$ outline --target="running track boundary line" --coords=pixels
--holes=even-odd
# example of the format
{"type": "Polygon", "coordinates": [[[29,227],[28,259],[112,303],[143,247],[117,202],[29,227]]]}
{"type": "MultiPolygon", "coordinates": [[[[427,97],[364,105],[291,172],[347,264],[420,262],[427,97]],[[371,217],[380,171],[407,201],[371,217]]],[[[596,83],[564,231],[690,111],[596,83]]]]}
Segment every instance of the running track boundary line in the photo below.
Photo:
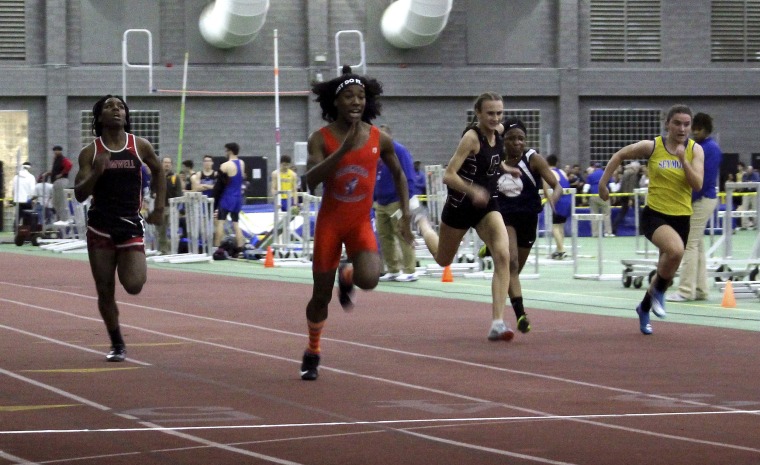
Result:
{"type": "MultiPolygon", "coordinates": [[[[580,418],[570,418],[567,420],[594,426],[619,430],[627,432],[700,444],[760,453],[760,449],[749,448],[738,445],[655,432],[647,430],[616,425],[580,418]]],[[[324,366],[320,368],[341,374],[426,392],[482,403],[494,403],[480,398],[384,378],[324,366]]],[[[284,357],[196,339],[161,332],[131,325],[123,325],[136,330],[210,346],[255,355],[286,362],[297,363],[297,361],[284,357]]],[[[665,396],[654,395],[597,385],[589,384],[589,386],[631,393],[672,401],[681,401],[682,403],[721,410],[737,412],[747,412],[737,409],[707,404],[694,401],[683,401],[665,396]]],[[[4,301],[74,317],[94,320],[94,318],[86,317],[63,311],[11,301],[0,297],[0,301],[4,301]]],[[[549,413],[541,411],[504,403],[495,403],[504,407],[541,416],[554,416],[549,413]]],[[[407,432],[403,430],[399,432],[421,437],[427,436],[420,433],[407,432]]],[[[428,437],[432,440],[442,440],[434,436],[428,437]]],[[[560,381],[572,382],[574,381],[556,378],[560,381]]],[[[181,315],[189,316],[178,312],[171,312],[181,315]]],[[[544,461],[538,457],[533,460],[544,461]]],[[[489,366],[474,364],[487,368],[489,366]]],[[[456,362],[452,359],[442,359],[456,362]]],[[[501,452],[510,454],[507,450],[501,452]]],[[[0,368],[0,372],[6,371],[0,368]]],[[[412,355],[416,354],[406,353],[412,355]]]]}
{"type": "MultiPolygon", "coordinates": [[[[481,422],[486,424],[496,422],[553,421],[562,421],[576,419],[619,419],[649,417],[698,416],[720,415],[759,414],[760,410],[733,411],[731,412],[701,411],[697,412],[668,412],[646,413],[596,414],[533,416],[479,417],[472,418],[464,417],[458,418],[379,420],[326,422],[243,425],[193,426],[165,427],[127,428],[73,429],[25,430],[18,430],[0,431],[0,435],[62,434],[79,433],[110,433],[133,432],[175,431],[214,430],[247,429],[269,429],[346,426],[368,426],[401,424],[440,423],[466,423],[481,422]]],[[[755,451],[760,451],[756,449],[748,449],[755,451]]]]}

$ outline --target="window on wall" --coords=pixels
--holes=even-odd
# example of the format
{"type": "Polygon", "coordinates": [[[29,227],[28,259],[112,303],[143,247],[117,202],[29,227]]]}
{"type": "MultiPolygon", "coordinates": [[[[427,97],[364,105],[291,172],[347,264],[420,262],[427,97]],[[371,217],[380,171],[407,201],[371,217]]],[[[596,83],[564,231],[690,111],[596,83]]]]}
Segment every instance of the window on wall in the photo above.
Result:
{"type": "Polygon", "coordinates": [[[661,58],[661,0],[590,0],[590,60],[598,62],[659,62],[661,58]]]}
{"type": "MultiPolygon", "coordinates": [[[[540,110],[534,109],[517,110],[511,109],[504,109],[504,119],[511,118],[518,118],[525,124],[527,132],[526,137],[526,148],[532,148],[541,153],[540,141],[541,139],[540,116],[540,110]]],[[[477,119],[474,110],[468,110],[467,115],[467,124],[475,123],[477,119]]]]}
{"type": "Polygon", "coordinates": [[[652,139],[662,133],[662,115],[660,109],[598,109],[590,111],[590,162],[606,164],[614,153],[623,147],[642,140],[652,139]]]}
{"type": "MultiPolygon", "coordinates": [[[[28,123],[29,119],[28,112],[24,110],[10,111],[0,110],[0,165],[2,177],[0,180],[0,198],[10,199],[12,191],[12,180],[16,173],[20,164],[29,160],[28,147],[28,123]]],[[[39,169],[38,165],[35,169],[39,169]]],[[[38,173],[42,171],[35,171],[38,173]]]]}
{"type": "Polygon", "coordinates": [[[2,0],[0,3],[0,60],[17,61],[24,61],[26,57],[25,3],[24,0],[2,0]]]}
{"type": "Polygon", "coordinates": [[[711,28],[710,32],[711,40],[711,61],[716,62],[755,62],[760,61],[760,1],[754,0],[735,1],[723,0],[712,0],[711,5],[711,28]]]}
{"type": "MultiPolygon", "coordinates": [[[[130,110],[130,114],[131,132],[135,135],[147,139],[152,145],[157,155],[160,154],[160,142],[159,138],[160,120],[160,112],[157,110],[130,110]]],[[[89,144],[93,141],[94,137],[92,131],[92,111],[81,111],[81,130],[82,146],[89,144]]]]}

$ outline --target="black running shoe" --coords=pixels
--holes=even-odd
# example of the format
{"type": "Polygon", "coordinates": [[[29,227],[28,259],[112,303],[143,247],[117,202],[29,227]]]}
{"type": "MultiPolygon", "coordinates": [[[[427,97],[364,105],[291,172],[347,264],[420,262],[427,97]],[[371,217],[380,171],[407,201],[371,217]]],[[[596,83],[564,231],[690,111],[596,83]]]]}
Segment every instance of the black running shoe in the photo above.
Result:
{"type": "Polygon", "coordinates": [[[354,305],[354,296],[355,294],[353,280],[352,281],[353,266],[349,263],[344,263],[339,266],[338,273],[338,283],[339,301],[344,311],[349,311],[353,309],[354,305]]]}
{"type": "Polygon", "coordinates": [[[109,362],[121,362],[125,360],[126,356],[126,351],[125,346],[121,345],[112,346],[110,352],[106,356],[106,360],[109,362]]]}
{"type": "Polygon", "coordinates": [[[303,356],[303,359],[300,371],[301,379],[304,380],[316,380],[318,376],[318,368],[320,361],[320,355],[316,354],[306,351],[303,356]]]}

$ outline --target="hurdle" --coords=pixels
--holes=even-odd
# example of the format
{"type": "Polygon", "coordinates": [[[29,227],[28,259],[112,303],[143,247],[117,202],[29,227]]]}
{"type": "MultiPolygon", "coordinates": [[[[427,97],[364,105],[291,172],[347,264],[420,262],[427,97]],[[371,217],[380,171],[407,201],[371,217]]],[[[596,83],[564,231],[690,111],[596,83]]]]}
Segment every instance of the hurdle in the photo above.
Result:
{"type": "Polygon", "coordinates": [[[573,263],[573,279],[598,280],[615,280],[619,279],[617,275],[603,274],[603,230],[604,214],[600,213],[577,213],[574,201],[571,207],[571,243],[573,263]],[[578,221],[591,221],[597,223],[597,229],[599,233],[597,239],[596,273],[578,273],[579,263],[578,226],[578,221]]]}
{"type": "Polygon", "coordinates": [[[649,251],[649,242],[645,238],[643,241],[643,249],[639,248],[640,241],[643,237],[640,233],[640,217],[641,209],[646,203],[648,192],[648,188],[636,188],[633,190],[634,204],[634,214],[635,226],[634,245],[636,254],[643,254],[647,259],[650,253],[655,253],[649,251]]]}
{"type": "Polygon", "coordinates": [[[54,224],[59,231],[61,238],[57,239],[38,239],[41,249],[59,253],[85,253],[87,248],[86,237],[87,223],[86,210],[90,203],[90,197],[83,203],[78,202],[75,197],[73,189],[65,189],[64,191],[69,204],[73,212],[72,217],[69,221],[64,224],[54,224]]]}
{"type": "Polygon", "coordinates": [[[199,192],[187,192],[183,196],[169,199],[170,227],[170,240],[171,254],[147,257],[149,261],[165,263],[190,263],[208,261],[212,260],[211,245],[213,241],[213,199],[199,192]],[[185,225],[184,231],[188,242],[188,253],[178,253],[180,237],[180,223],[181,211],[184,211],[185,225]]]}
{"type": "MultiPolygon", "coordinates": [[[[302,226],[302,232],[299,237],[294,231],[292,234],[299,239],[301,250],[299,257],[292,245],[287,251],[293,253],[294,257],[285,257],[280,254],[280,257],[275,256],[275,262],[277,266],[290,267],[307,267],[311,266],[313,254],[313,243],[312,218],[316,221],[322,200],[322,196],[317,196],[306,193],[301,193],[302,205],[300,215],[302,226]]],[[[289,220],[292,216],[288,210],[285,217],[289,220]]],[[[276,209],[279,207],[279,202],[277,202],[276,209]]],[[[286,221],[289,226],[290,221],[286,221]]]]}
{"type": "Polygon", "coordinates": [[[304,238],[296,232],[296,231],[304,217],[299,214],[294,215],[291,208],[295,205],[292,192],[280,190],[272,197],[273,215],[273,228],[271,238],[271,242],[266,245],[271,245],[276,255],[280,254],[280,258],[288,258],[292,256],[296,259],[303,250],[304,238]],[[281,203],[280,201],[283,194],[286,198],[286,203],[287,207],[285,211],[281,211],[281,203]]]}
{"type": "Polygon", "coordinates": [[[722,219],[722,236],[707,250],[708,276],[713,277],[716,281],[730,279],[734,281],[748,276],[751,281],[756,278],[760,264],[760,235],[756,235],[752,248],[747,258],[734,258],[733,241],[733,218],[741,218],[754,217],[757,225],[760,214],[757,210],[733,211],[733,197],[736,190],[740,189],[747,190],[746,195],[753,195],[760,201],[760,182],[726,182],[725,187],[725,208],[722,219]],[[722,245],[723,250],[722,257],[716,256],[722,245]]]}
{"type": "MultiPolygon", "coordinates": [[[[709,252],[708,256],[712,256],[722,244],[723,246],[723,259],[731,259],[733,254],[733,245],[732,241],[733,221],[734,218],[755,218],[755,225],[760,219],[760,215],[758,210],[733,211],[733,197],[736,190],[743,189],[755,192],[748,194],[756,196],[756,203],[760,198],[760,182],[726,182],[725,187],[725,194],[726,198],[725,209],[723,213],[723,233],[720,239],[713,246],[709,252]]],[[[756,249],[759,247],[756,240],[756,246],[753,251],[751,258],[758,258],[759,251],[756,249]]]]}

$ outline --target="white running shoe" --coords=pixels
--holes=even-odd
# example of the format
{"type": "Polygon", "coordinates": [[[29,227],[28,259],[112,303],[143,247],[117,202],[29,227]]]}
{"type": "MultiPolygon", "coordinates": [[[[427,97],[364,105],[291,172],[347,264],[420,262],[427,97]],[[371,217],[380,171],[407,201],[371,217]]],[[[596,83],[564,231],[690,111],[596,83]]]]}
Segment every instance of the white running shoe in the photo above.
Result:
{"type": "Polygon", "coordinates": [[[412,282],[417,281],[417,277],[415,273],[408,274],[402,273],[395,277],[395,281],[400,282],[412,282]]]}
{"type": "Polygon", "coordinates": [[[384,282],[394,281],[399,275],[399,273],[385,273],[384,275],[380,276],[379,281],[384,282]]]}
{"type": "Polygon", "coordinates": [[[501,322],[492,326],[487,338],[491,341],[497,341],[501,340],[508,341],[512,340],[514,336],[514,333],[505,323],[501,322]]]}

